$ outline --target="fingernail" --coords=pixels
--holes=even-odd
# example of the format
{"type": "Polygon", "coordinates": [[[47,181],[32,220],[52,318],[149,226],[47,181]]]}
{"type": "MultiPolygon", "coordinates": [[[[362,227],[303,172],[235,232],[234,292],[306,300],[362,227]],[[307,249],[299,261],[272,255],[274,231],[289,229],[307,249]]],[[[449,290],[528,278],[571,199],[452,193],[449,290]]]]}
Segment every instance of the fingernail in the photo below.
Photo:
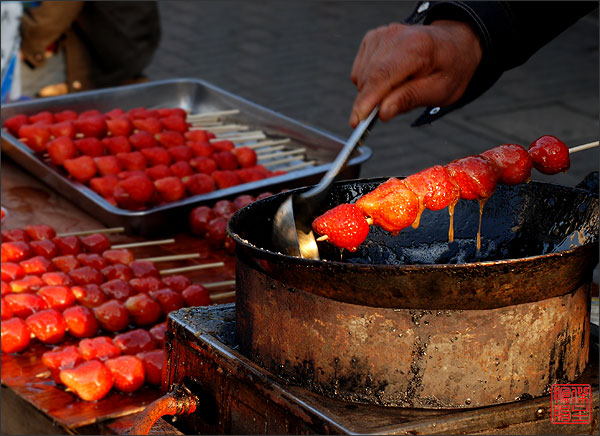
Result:
{"type": "Polygon", "coordinates": [[[353,112],[351,116],[350,122],[351,126],[356,126],[354,125],[358,124],[359,120],[358,116],[356,112],[353,112]]]}
{"type": "Polygon", "coordinates": [[[396,105],[391,105],[386,107],[383,113],[384,118],[389,119],[390,119],[397,114],[398,108],[396,105]]]}

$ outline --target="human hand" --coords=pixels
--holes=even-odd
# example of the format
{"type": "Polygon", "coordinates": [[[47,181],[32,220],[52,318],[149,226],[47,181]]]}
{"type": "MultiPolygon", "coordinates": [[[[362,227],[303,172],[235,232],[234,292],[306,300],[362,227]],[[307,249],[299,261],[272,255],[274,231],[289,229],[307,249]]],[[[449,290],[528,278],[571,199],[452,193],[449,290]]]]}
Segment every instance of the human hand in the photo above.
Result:
{"type": "Polygon", "coordinates": [[[482,48],[478,37],[467,24],[455,21],[439,20],[427,25],[407,25],[395,23],[369,31],[364,37],[354,62],[351,77],[359,92],[352,109],[350,124],[353,128],[370,113],[376,105],[380,104],[379,118],[386,121],[401,113],[407,112],[419,106],[446,106],[455,102],[462,96],[481,60],[482,48]]]}

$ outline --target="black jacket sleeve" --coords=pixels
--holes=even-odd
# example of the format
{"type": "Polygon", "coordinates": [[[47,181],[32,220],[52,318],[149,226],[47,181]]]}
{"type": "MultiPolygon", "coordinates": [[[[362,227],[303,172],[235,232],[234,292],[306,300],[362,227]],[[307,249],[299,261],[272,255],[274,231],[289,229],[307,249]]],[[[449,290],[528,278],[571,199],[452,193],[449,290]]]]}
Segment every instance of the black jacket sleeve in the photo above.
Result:
{"type": "Polygon", "coordinates": [[[419,125],[429,123],[450,112],[465,105],[481,95],[494,84],[505,71],[522,64],[541,48],[585,15],[598,8],[598,1],[428,1],[418,3],[416,9],[406,21],[410,23],[422,22],[428,24],[439,19],[463,21],[469,24],[481,40],[483,51],[482,60],[463,96],[459,101],[450,106],[442,108],[428,108],[412,125],[419,125]]]}

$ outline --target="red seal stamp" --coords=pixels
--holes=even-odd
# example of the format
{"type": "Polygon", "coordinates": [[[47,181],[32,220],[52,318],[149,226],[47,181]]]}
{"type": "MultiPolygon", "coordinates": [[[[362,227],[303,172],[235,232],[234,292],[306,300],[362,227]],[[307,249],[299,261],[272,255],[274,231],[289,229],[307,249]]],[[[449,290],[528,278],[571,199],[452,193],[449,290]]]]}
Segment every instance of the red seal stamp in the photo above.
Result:
{"type": "Polygon", "coordinates": [[[589,424],[591,421],[591,385],[587,384],[557,384],[552,385],[551,398],[551,422],[554,424],[589,424]]]}

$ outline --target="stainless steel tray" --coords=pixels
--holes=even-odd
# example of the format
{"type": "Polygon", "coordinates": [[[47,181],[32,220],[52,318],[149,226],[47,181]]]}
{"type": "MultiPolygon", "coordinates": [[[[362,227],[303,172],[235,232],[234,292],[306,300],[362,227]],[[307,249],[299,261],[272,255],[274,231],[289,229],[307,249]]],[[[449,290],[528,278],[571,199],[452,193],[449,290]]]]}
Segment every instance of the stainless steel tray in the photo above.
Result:
{"type": "MultiPolygon", "coordinates": [[[[305,157],[316,162],[313,166],[291,171],[287,174],[212,192],[208,194],[188,197],[179,201],[140,211],[130,211],[113,206],[86,186],[67,177],[65,171],[48,164],[16,138],[2,129],[2,153],[12,159],[32,174],[82,208],[108,226],[123,226],[127,233],[148,236],[173,233],[187,226],[189,211],[200,204],[212,204],[221,198],[232,198],[243,193],[257,194],[266,191],[277,192],[283,189],[315,184],[326,171],[345,141],[328,133],[300,123],[290,118],[232,94],[201,80],[182,78],[72,94],[64,96],[2,105],[1,118],[3,124],[6,119],[20,113],[30,115],[45,110],[54,112],[69,109],[79,112],[90,109],[96,109],[104,112],[115,108],[130,109],[143,106],[149,108],[180,107],[192,113],[200,113],[236,109],[241,112],[229,119],[233,122],[246,124],[257,130],[262,130],[270,138],[290,138],[293,146],[306,148],[305,157]]],[[[355,178],[359,176],[360,165],[370,158],[372,151],[367,147],[361,146],[349,162],[342,178],[355,178]]]]}

